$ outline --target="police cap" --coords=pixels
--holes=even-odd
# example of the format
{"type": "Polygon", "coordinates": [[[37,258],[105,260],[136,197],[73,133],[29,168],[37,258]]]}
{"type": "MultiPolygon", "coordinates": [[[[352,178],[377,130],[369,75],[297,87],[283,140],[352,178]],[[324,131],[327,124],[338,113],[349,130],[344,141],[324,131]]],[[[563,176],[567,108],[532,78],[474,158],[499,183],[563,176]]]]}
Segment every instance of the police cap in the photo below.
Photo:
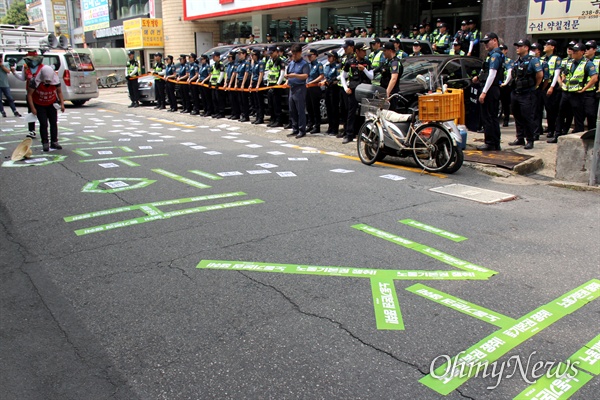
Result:
{"type": "Polygon", "coordinates": [[[196,59],[197,57],[197,55],[196,54],[192,52],[192,53],[189,54],[190,57],[196,59]]]}
{"type": "MultiPolygon", "coordinates": [[[[506,44],[502,44],[498,46],[500,47],[499,48],[502,50],[508,50],[508,48],[506,44]]],[[[454,42],[457,44],[458,44],[458,42],[454,42]]]]}
{"type": "Polygon", "coordinates": [[[534,42],[535,43],[531,44],[530,49],[535,50],[541,50],[542,47],[540,43],[534,42]]]}
{"type": "Polygon", "coordinates": [[[331,57],[338,58],[338,54],[337,53],[333,51],[330,51],[325,54],[329,57],[331,57]]]}
{"type": "Polygon", "coordinates": [[[585,49],[585,45],[582,43],[577,43],[571,47],[571,50],[574,51],[584,51],[585,49]]]}
{"type": "Polygon", "coordinates": [[[317,50],[313,48],[312,47],[309,51],[310,55],[313,55],[318,56],[318,54],[319,54],[317,50]]]}
{"type": "Polygon", "coordinates": [[[218,51],[214,51],[212,55],[213,57],[216,56],[220,57],[221,55],[222,54],[218,51]]]}
{"type": "Polygon", "coordinates": [[[201,58],[207,61],[209,61],[209,56],[207,54],[203,54],[202,56],[201,54],[201,58]]]}
{"type": "Polygon", "coordinates": [[[355,42],[352,40],[345,40],[345,41],[342,47],[345,49],[349,47],[355,47],[355,42]]]}
{"type": "Polygon", "coordinates": [[[185,59],[186,57],[186,55],[184,54],[180,54],[179,58],[181,59],[181,58],[185,59]]]}
{"type": "Polygon", "coordinates": [[[162,58],[163,56],[164,55],[160,52],[155,53],[155,56],[158,56],[162,58]]]}
{"type": "Polygon", "coordinates": [[[586,48],[589,49],[593,48],[596,49],[598,47],[596,41],[594,40],[590,40],[585,43],[586,48]]]}
{"type": "Polygon", "coordinates": [[[550,39],[545,42],[545,45],[557,46],[557,42],[555,40],[551,39],[550,39]]]}
{"type": "Polygon", "coordinates": [[[418,41],[414,41],[412,45],[415,46],[421,47],[423,45],[418,41]]]}
{"type": "Polygon", "coordinates": [[[498,35],[493,32],[489,32],[491,33],[487,33],[481,40],[481,42],[486,43],[493,39],[499,40],[498,39],[498,35]]]}
{"type": "Polygon", "coordinates": [[[174,60],[172,59],[174,59],[172,55],[167,55],[166,58],[172,61],[174,60]]]}
{"type": "Polygon", "coordinates": [[[366,51],[369,50],[369,46],[365,43],[359,42],[358,44],[357,42],[355,49],[358,50],[366,51]]]}
{"type": "Polygon", "coordinates": [[[382,43],[380,39],[381,38],[374,38],[371,42],[370,40],[370,44],[374,44],[377,43],[381,44],[382,43]]]}
{"type": "Polygon", "coordinates": [[[525,39],[522,39],[517,42],[514,43],[514,46],[521,47],[521,46],[525,46],[531,48],[531,44],[529,40],[525,39]]]}
{"type": "Polygon", "coordinates": [[[399,29],[399,25],[398,24],[394,24],[393,27],[393,29],[398,30],[399,29]]]}
{"type": "Polygon", "coordinates": [[[467,25],[467,21],[465,20],[464,19],[461,23],[461,26],[463,26],[467,25]]]}
{"type": "MultiPolygon", "coordinates": [[[[131,50],[128,52],[128,55],[135,55],[135,51],[131,50]]],[[[37,56],[37,51],[36,54],[37,56]]]]}

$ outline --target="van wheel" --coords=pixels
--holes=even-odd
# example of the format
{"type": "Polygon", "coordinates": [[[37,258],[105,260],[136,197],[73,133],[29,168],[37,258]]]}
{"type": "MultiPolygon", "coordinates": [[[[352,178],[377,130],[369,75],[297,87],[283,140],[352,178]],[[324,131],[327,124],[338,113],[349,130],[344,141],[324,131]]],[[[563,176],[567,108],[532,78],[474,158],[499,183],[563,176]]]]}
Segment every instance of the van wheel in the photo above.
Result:
{"type": "Polygon", "coordinates": [[[74,106],[79,107],[84,105],[87,101],[88,100],[71,100],[71,102],[74,106]]]}

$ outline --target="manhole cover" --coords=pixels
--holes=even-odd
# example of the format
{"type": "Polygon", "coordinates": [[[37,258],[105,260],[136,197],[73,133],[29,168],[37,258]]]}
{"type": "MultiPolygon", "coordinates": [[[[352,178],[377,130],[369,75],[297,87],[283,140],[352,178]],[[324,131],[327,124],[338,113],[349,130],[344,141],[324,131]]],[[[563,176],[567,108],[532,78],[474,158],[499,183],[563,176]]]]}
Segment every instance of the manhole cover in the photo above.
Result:
{"type": "Polygon", "coordinates": [[[518,197],[515,195],[506,193],[459,184],[451,184],[449,185],[430,189],[431,191],[452,196],[466,199],[476,201],[481,203],[488,204],[513,200],[518,197]]]}

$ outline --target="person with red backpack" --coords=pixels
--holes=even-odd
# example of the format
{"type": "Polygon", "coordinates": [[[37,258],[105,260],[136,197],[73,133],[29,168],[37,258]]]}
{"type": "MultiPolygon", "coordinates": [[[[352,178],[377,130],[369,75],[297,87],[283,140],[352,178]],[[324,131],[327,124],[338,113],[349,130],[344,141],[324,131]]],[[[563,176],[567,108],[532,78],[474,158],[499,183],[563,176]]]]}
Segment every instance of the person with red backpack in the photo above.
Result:
{"type": "Polygon", "coordinates": [[[40,136],[44,152],[48,152],[50,148],[59,150],[63,148],[58,142],[57,107],[60,108],[61,112],[65,112],[64,100],[61,88],[61,84],[58,76],[51,66],[42,66],[34,79],[28,83],[27,92],[27,100],[32,113],[37,116],[40,127],[40,136]],[[50,144],[48,141],[48,125],[50,125],[50,144]],[[60,107],[58,107],[57,100],[60,102],[60,107]]]}
{"type": "MultiPolygon", "coordinates": [[[[24,65],[23,63],[21,74],[17,74],[16,72],[15,66],[11,66],[11,71],[16,78],[22,81],[26,81],[26,88],[29,84],[35,78],[43,66],[42,62],[44,57],[38,54],[37,50],[29,50],[24,58],[24,65]]],[[[29,134],[28,132],[27,137],[34,138],[36,137],[35,122],[30,122],[28,125],[29,134]]],[[[28,102],[28,112],[32,113],[28,102]]]]}

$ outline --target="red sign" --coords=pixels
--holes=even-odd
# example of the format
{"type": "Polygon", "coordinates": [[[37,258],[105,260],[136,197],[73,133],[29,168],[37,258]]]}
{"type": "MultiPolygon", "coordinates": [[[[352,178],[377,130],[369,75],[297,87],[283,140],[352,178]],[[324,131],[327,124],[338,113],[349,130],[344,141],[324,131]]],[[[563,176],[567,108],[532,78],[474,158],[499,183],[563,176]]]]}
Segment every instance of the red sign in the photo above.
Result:
{"type": "Polygon", "coordinates": [[[219,3],[222,4],[229,4],[234,2],[234,0],[219,0],[219,3]]]}

